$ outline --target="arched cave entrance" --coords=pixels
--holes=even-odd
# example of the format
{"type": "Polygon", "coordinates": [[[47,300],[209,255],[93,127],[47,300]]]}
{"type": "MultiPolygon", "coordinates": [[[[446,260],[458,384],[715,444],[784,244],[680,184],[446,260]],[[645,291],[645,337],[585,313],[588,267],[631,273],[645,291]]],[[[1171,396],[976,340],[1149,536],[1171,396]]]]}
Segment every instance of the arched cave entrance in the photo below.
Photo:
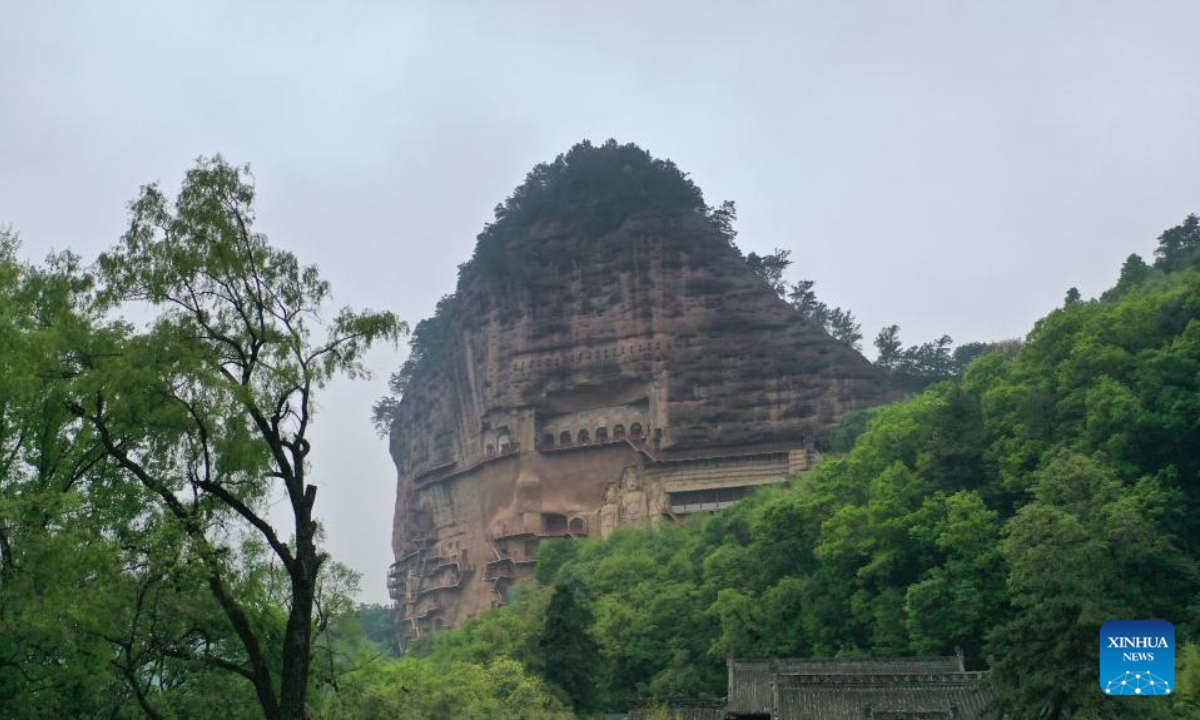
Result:
{"type": "Polygon", "coordinates": [[[543,513],[542,517],[544,530],[547,535],[563,535],[567,534],[568,528],[568,521],[565,516],[557,513],[543,513]]]}

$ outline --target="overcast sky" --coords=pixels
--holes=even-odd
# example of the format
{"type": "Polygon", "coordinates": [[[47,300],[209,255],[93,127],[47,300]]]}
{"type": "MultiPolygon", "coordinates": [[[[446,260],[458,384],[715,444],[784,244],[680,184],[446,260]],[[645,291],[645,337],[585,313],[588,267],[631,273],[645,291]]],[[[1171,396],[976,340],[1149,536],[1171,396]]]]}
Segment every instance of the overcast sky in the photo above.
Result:
{"type": "MultiPolygon", "coordinates": [[[[139,184],[160,180],[173,189],[194,157],[217,152],[252,165],[259,187],[259,226],[275,243],[322,267],[340,304],[392,309],[415,324],[449,291],[484,222],[535,163],[551,159],[580,139],[633,141],[688,171],[711,203],[736,199],[744,250],[792,249],[792,279],[812,278],[822,300],[854,309],[869,341],[881,326],[897,322],[907,343],[948,333],[960,341],[1020,337],[1074,285],[1090,297],[1109,286],[1129,252],[1150,253],[1161,230],[1200,208],[1200,4],[1193,2],[832,2],[265,2],[0,2],[0,220],[19,231],[29,258],[69,247],[89,258],[116,242],[139,184]]],[[[313,448],[319,504],[333,555],[363,573],[362,599],[384,602],[395,475],[384,444],[369,426],[369,408],[404,352],[373,354],[374,380],[337,384],[325,394],[313,448]]]]}

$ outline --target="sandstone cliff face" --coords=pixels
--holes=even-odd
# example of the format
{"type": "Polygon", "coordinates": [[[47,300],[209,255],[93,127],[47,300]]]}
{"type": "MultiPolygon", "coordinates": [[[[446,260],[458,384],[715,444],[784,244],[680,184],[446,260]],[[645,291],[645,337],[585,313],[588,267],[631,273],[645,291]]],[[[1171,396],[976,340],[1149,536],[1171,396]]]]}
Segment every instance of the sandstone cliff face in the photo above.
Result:
{"type": "Polygon", "coordinates": [[[391,431],[391,450],[399,475],[393,539],[396,560],[390,580],[404,639],[451,626],[503,601],[506,586],[529,573],[532,552],[541,537],[602,535],[618,524],[641,523],[729,504],[754,485],[777,481],[810,466],[844,412],[886,400],[880,375],[863,357],[800,316],[747,268],[739,254],[701,211],[670,215],[642,212],[629,215],[616,229],[596,237],[566,221],[539,222],[529,226],[525,253],[509,248],[524,264],[500,280],[481,276],[459,288],[459,306],[436,361],[408,389],[396,410],[391,431]]]}

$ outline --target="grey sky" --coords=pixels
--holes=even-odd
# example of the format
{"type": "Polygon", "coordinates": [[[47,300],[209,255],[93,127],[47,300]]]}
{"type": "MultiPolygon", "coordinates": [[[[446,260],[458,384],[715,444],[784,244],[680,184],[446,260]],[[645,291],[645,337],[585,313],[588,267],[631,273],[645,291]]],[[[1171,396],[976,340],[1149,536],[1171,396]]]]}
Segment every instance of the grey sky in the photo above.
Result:
{"type": "MultiPolygon", "coordinates": [[[[14,224],[30,257],[69,247],[90,258],[116,241],[138,185],[159,179],[173,188],[194,156],[216,152],[253,166],[260,190],[259,228],[330,278],[339,303],[393,309],[412,323],[430,314],[438,297],[453,290],[457,265],[469,257],[476,233],[529,169],[583,138],[633,141],[689,171],[711,202],[738,201],[740,244],[747,250],[793,249],[793,279],[812,278],[821,299],[854,309],[869,340],[882,324],[899,323],[907,343],[947,333],[962,341],[1019,336],[1074,284],[1088,297],[1109,286],[1129,252],[1151,253],[1158,232],[1200,207],[1200,41],[1200,5],[1193,2],[794,3],[610,2],[601,3],[27,2],[0,0],[0,222],[14,224]]],[[[380,351],[372,357],[374,381],[339,384],[326,393],[313,451],[331,552],[364,574],[362,599],[384,602],[395,472],[368,421],[369,407],[403,354],[380,351]]]]}

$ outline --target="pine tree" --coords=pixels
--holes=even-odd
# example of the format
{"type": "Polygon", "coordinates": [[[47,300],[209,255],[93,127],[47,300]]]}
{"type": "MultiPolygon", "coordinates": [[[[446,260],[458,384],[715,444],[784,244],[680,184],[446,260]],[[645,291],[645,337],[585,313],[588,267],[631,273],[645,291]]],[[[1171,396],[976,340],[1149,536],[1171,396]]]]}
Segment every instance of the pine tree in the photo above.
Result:
{"type": "Polygon", "coordinates": [[[1168,272],[1190,266],[1196,262],[1200,253],[1200,219],[1194,214],[1189,214],[1182,223],[1163,232],[1159,238],[1159,245],[1155,252],[1157,259],[1154,266],[1168,272]]]}
{"type": "Polygon", "coordinates": [[[594,622],[593,613],[582,596],[582,585],[576,580],[568,580],[557,585],[548,608],[538,644],[544,659],[546,679],[562,688],[571,698],[576,709],[582,711],[593,710],[595,699],[593,678],[600,655],[599,647],[590,630],[594,622]]]}
{"type": "Polygon", "coordinates": [[[874,344],[878,351],[877,365],[886,369],[896,369],[901,359],[903,347],[899,334],[900,329],[898,325],[893,324],[880,330],[875,339],[874,344]]]}
{"type": "Polygon", "coordinates": [[[1128,256],[1122,266],[1118,281],[1114,287],[1104,292],[1101,296],[1101,300],[1111,300],[1121,297],[1130,289],[1144,282],[1155,271],[1136,253],[1128,256]]]}
{"type": "Polygon", "coordinates": [[[770,287],[775,292],[782,297],[786,293],[787,286],[783,279],[783,273],[791,264],[789,250],[776,248],[773,252],[762,256],[752,252],[746,256],[745,261],[752,271],[770,287]]]}

